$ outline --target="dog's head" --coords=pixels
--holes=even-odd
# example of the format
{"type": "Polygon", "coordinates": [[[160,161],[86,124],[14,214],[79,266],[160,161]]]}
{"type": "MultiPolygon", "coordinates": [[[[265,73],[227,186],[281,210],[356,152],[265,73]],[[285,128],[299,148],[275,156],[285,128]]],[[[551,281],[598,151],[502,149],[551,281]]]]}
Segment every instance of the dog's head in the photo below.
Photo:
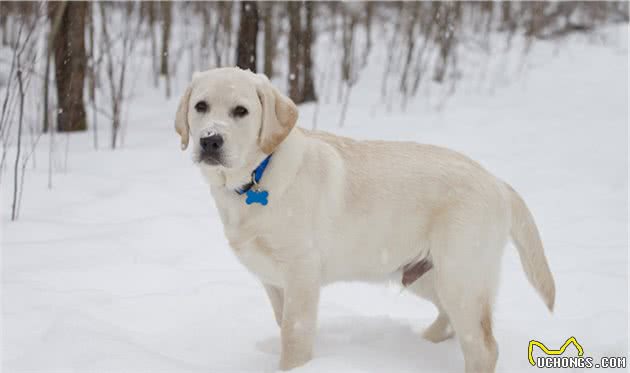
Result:
{"type": "Polygon", "coordinates": [[[239,168],[261,153],[271,154],[275,149],[288,135],[296,123],[298,113],[296,105],[287,97],[278,92],[271,84],[266,76],[237,68],[217,68],[200,73],[196,73],[181,99],[176,113],[175,128],[181,139],[182,150],[186,149],[192,139],[194,161],[210,166],[221,166],[227,168],[239,168]]]}

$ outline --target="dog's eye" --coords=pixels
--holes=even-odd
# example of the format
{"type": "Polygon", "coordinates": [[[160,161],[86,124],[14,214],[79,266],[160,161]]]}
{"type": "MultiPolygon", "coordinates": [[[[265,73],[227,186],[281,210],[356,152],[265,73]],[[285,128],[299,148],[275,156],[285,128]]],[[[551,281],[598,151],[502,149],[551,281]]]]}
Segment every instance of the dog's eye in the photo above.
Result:
{"type": "Polygon", "coordinates": [[[244,107],[242,106],[236,106],[232,111],[232,115],[235,117],[243,117],[247,115],[248,114],[248,110],[244,107]]]}
{"type": "Polygon", "coordinates": [[[196,103],[194,107],[196,111],[200,113],[204,113],[208,111],[208,106],[207,102],[203,101],[200,101],[196,103]]]}

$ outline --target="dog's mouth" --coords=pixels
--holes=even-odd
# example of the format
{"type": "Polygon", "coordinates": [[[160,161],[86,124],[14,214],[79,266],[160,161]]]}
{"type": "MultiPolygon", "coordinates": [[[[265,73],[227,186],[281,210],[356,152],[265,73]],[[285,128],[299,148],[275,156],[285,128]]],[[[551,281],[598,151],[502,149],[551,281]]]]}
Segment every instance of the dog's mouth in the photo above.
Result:
{"type": "Polygon", "coordinates": [[[195,162],[199,164],[204,164],[212,166],[218,166],[223,165],[223,160],[222,160],[220,155],[207,154],[203,153],[199,153],[195,158],[195,162]]]}

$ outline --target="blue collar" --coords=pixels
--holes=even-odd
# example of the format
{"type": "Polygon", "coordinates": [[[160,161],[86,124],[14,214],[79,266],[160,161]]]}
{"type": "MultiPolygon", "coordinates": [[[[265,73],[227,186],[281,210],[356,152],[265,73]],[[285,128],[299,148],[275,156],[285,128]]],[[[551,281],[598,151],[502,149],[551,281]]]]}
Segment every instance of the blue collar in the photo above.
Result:
{"type": "Polygon", "coordinates": [[[244,194],[250,191],[253,187],[259,183],[268,164],[272,155],[270,154],[260,163],[252,173],[252,180],[246,184],[236,189],[235,188],[235,192],[240,195],[244,194]]]}

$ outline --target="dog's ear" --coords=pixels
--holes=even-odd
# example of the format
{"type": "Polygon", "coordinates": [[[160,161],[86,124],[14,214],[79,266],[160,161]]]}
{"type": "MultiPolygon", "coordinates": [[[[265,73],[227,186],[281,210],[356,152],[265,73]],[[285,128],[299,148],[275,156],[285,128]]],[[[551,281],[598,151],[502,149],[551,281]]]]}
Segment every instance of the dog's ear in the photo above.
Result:
{"type": "Polygon", "coordinates": [[[271,154],[276,148],[288,135],[295,125],[298,117],[298,112],[297,107],[291,99],[281,93],[272,85],[267,77],[263,75],[258,75],[257,93],[262,106],[262,123],[258,141],[260,149],[266,154],[271,154]]]}
{"type": "Polygon", "coordinates": [[[176,132],[180,135],[181,141],[181,149],[184,150],[187,148],[189,141],[189,133],[188,114],[189,102],[192,89],[192,83],[187,89],[180,100],[178,108],[176,113],[175,124],[175,128],[176,132]]]}

